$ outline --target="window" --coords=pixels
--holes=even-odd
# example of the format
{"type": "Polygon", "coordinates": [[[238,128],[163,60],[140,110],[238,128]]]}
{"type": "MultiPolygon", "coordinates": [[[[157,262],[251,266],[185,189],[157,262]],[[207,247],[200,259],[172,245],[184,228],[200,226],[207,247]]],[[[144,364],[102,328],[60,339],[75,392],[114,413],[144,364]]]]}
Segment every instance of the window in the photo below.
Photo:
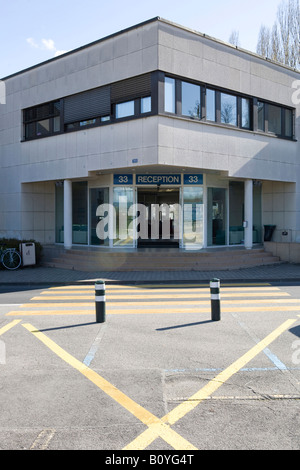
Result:
{"type": "Polygon", "coordinates": [[[216,119],[216,112],[215,91],[210,89],[207,89],[206,92],[206,120],[211,121],[215,121],[216,119]]]}
{"type": "Polygon", "coordinates": [[[175,79],[169,78],[170,77],[165,77],[165,95],[164,108],[166,112],[175,113],[175,79]]]}
{"type": "Polygon", "coordinates": [[[36,124],[36,135],[39,136],[44,135],[48,135],[50,132],[50,119],[45,119],[47,120],[38,121],[36,124]]]}
{"type": "Polygon", "coordinates": [[[293,114],[292,110],[286,109],[285,110],[285,137],[293,138],[293,114]]]}
{"type": "Polygon", "coordinates": [[[259,101],[258,101],[257,105],[258,121],[258,125],[257,123],[258,129],[258,130],[263,131],[265,131],[265,106],[263,102],[259,101]]]}
{"type": "Polygon", "coordinates": [[[61,120],[60,115],[60,109],[61,105],[59,101],[44,104],[30,108],[24,110],[24,119],[25,135],[25,139],[29,139],[48,136],[60,131],[60,124],[61,120]]]}
{"type": "Polygon", "coordinates": [[[92,120],[80,121],[79,125],[81,126],[79,127],[83,127],[92,125],[96,124],[96,119],[90,119],[92,120]]]}
{"type": "Polygon", "coordinates": [[[237,124],[237,97],[229,94],[221,93],[221,123],[229,124],[232,125],[236,126],[237,124]]]}
{"type": "Polygon", "coordinates": [[[147,113],[151,112],[151,97],[144,97],[146,98],[141,98],[141,113],[147,113]]]}
{"type": "Polygon", "coordinates": [[[185,82],[182,82],[182,115],[188,116],[194,118],[201,118],[201,90],[200,86],[185,82]]]}
{"type": "Polygon", "coordinates": [[[282,131],[281,130],[281,108],[277,106],[271,105],[269,103],[268,108],[268,132],[275,133],[273,134],[281,135],[282,131]]]}
{"type": "Polygon", "coordinates": [[[87,226],[87,191],[88,185],[86,181],[81,182],[72,182],[72,219],[73,223],[72,228],[72,240],[73,244],[87,244],[88,242],[87,233],[88,235],[87,226]]]}
{"type": "Polygon", "coordinates": [[[250,129],[250,100],[246,98],[242,98],[241,101],[241,124],[242,128],[249,129],[250,129]]]}
{"type": "Polygon", "coordinates": [[[129,101],[122,103],[116,104],[116,118],[118,119],[134,115],[134,100],[130,101],[129,101]]]}

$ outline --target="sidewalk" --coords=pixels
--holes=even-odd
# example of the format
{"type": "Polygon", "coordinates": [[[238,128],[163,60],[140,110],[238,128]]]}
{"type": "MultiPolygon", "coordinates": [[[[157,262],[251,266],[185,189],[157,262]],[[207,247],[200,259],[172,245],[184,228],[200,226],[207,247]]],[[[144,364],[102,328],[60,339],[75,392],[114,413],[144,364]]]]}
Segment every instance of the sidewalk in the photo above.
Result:
{"type": "Polygon", "coordinates": [[[46,267],[26,267],[16,271],[0,270],[0,284],[13,285],[36,285],[47,284],[62,285],[81,282],[93,284],[97,280],[101,279],[107,282],[131,282],[136,283],[149,281],[154,282],[181,281],[208,281],[214,277],[227,281],[258,281],[262,282],[281,281],[300,281],[300,264],[295,264],[283,263],[281,264],[255,267],[242,269],[222,271],[186,271],[156,272],[152,271],[136,272],[85,272],[46,267]]]}

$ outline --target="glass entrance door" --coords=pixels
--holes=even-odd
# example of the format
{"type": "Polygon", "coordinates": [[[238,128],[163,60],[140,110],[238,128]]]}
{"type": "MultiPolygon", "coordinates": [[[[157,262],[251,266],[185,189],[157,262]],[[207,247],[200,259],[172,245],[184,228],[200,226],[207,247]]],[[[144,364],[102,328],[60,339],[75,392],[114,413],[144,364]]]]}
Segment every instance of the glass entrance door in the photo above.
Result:
{"type": "Polygon", "coordinates": [[[109,246],[108,223],[105,222],[108,220],[108,213],[107,208],[109,200],[109,188],[91,188],[89,200],[90,200],[90,244],[100,246],[109,246]],[[99,224],[103,225],[99,231],[99,224]],[[99,210],[100,206],[102,206],[103,210],[99,210]]]}
{"type": "Polygon", "coordinates": [[[207,197],[207,246],[214,246],[223,245],[227,244],[227,221],[226,188],[208,188],[207,197]]]}
{"type": "Polygon", "coordinates": [[[140,222],[137,228],[137,241],[139,247],[163,247],[168,246],[179,247],[179,189],[168,188],[150,189],[138,189],[138,202],[140,209],[140,222]]]}

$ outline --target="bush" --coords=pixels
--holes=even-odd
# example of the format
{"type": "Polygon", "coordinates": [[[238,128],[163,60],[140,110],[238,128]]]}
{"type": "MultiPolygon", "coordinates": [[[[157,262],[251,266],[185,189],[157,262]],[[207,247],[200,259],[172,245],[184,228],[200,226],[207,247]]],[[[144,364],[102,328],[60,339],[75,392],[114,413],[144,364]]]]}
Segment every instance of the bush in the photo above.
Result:
{"type": "Polygon", "coordinates": [[[42,254],[42,245],[34,240],[21,240],[13,238],[0,238],[0,246],[4,244],[6,248],[14,248],[18,250],[19,252],[19,245],[22,243],[34,243],[35,245],[36,262],[37,266],[40,263],[42,254]]]}

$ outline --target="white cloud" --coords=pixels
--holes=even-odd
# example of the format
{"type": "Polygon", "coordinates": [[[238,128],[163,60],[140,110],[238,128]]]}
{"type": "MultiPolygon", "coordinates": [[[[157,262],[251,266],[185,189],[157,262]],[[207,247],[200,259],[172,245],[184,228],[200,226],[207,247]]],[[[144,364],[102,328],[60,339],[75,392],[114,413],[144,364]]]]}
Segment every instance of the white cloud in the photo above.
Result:
{"type": "Polygon", "coordinates": [[[35,42],[33,38],[28,38],[26,39],[27,43],[29,43],[32,47],[36,48],[39,48],[38,44],[35,42]]]}
{"type": "Polygon", "coordinates": [[[53,51],[53,50],[55,51],[56,49],[54,41],[51,39],[42,39],[42,43],[44,47],[48,50],[53,51]]]}
{"type": "Polygon", "coordinates": [[[41,50],[45,50],[54,52],[54,57],[56,57],[65,53],[69,51],[61,50],[57,50],[55,43],[53,39],[44,39],[44,38],[38,43],[33,39],[35,38],[27,38],[26,40],[29,45],[34,48],[40,49],[41,50]]]}

